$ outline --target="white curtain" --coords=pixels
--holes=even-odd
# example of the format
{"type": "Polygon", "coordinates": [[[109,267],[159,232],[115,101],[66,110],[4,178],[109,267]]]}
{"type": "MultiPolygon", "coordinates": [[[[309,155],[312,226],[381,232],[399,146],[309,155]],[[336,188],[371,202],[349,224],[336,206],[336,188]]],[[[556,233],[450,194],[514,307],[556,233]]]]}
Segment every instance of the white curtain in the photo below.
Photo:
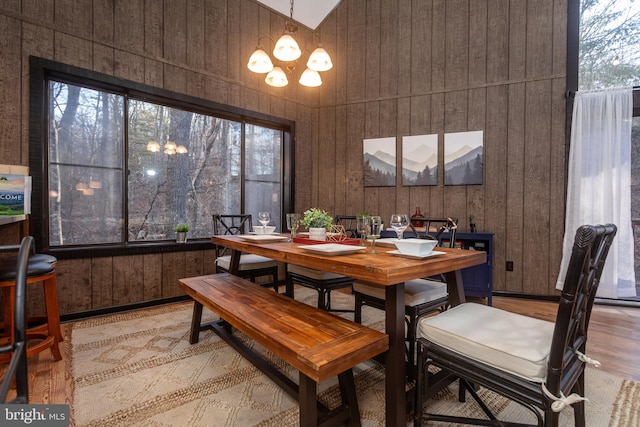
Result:
{"type": "Polygon", "coordinates": [[[626,88],[576,93],[573,112],[570,147],[565,229],[562,260],[557,288],[562,288],[576,230],[580,225],[612,223],[619,228],[606,261],[597,296],[604,298],[619,298],[635,296],[634,247],[631,217],[631,202],[630,179],[631,160],[632,88],[626,88]]]}

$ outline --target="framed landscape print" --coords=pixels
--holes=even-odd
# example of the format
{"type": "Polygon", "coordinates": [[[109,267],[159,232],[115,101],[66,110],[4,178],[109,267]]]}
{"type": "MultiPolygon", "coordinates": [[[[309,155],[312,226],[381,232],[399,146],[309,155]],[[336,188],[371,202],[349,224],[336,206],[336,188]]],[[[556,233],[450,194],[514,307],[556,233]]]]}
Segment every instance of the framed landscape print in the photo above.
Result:
{"type": "Polygon", "coordinates": [[[387,138],[365,139],[363,142],[363,157],[364,187],[389,186],[396,186],[396,137],[387,138]]]}
{"type": "Polygon", "coordinates": [[[483,183],[483,131],[469,131],[471,132],[449,133],[445,133],[444,138],[444,171],[445,185],[471,185],[483,183]]]}
{"type": "Polygon", "coordinates": [[[430,135],[402,136],[402,174],[404,186],[438,185],[438,134],[430,135]]]}

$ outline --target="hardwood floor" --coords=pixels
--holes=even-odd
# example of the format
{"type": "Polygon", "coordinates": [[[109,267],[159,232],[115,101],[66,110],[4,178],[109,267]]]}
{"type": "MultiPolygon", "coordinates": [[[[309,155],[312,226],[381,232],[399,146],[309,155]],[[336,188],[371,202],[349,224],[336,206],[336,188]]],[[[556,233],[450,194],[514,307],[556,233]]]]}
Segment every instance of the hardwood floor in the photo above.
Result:
{"type": "MultiPolygon", "coordinates": [[[[640,308],[603,305],[596,305],[593,310],[587,352],[590,357],[600,361],[603,365],[600,369],[618,376],[640,381],[640,308]]],[[[29,359],[30,402],[35,404],[72,403],[72,389],[71,366],[69,339],[60,344],[63,360],[53,363],[49,349],[29,359]]],[[[557,304],[553,303],[518,299],[493,297],[494,306],[534,317],[554,321],[557,304]]],[[[65,337],[69,337],[70,324],[62,324],[65,337]]]]}

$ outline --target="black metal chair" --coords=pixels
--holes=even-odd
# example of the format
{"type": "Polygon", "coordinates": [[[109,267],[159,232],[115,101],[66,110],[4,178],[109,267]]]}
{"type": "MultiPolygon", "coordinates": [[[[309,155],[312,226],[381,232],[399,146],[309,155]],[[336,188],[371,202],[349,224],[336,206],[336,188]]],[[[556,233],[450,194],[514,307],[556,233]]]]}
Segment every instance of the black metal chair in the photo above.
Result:
{"type": "Polygon", "coordinates": [[[15,291],[13,329],[13,340],[8,344],[0,346],[0,354],[11,354],[11,358],[0,388],[0,400],[4,403],[28,404],[28,396],[27,336],[26,313],[26,291],[27,273],[30,253],[34,240],[30,235],[22,239],[15,269],[15,291]],[[6,399],[15,377],[16,397],[7,403],[6,399]]]}
{"type": "MultiPolygon", "coordinates": [[[[277,293],[278,289],[278,265],[272,259],[252,254],[242,254],[240,258],[238,276],[248,279],[255,283],[258,277],[270,277],[271,281],[260,283],[261,286],[272,287],[277,293]]],[[[250,214],[241,214],[227,215],[213,214],[214,232],[215,235],[230,235],[245,234],[251,228],[252,218],[250,214]]],[[[216,245],[216,272],[229,272],[231,257],[227,248],[216,245]]]]}
{"type": "Polygon", "coordinates": [[[577,229],[555,323],[541,320],[474,303],[464,303],[437,316],[421,319],[418,328],[418,373],[416,386],[415,417],[414,426],[419,426],[426,420],[494,426],[509,426],[517,424],[499,421],[478,395],[478,386],[483,386],[500,394],[532,411],[539,426],[558,426],[559,411],[568,406],[573,406],[576,426],[585,427],[584,384],[585,363],[599,364],[585,355],[589,321],[600,278],[610,246],[617,230],[614,224],[592,226],[586,225],[577,229]],[[443,376],[449,375],[460,380],[460,400],[464,402],[464,395],[467,390],[485,412],[486,419],[473,419],[443,414],[424,413],[424,390],[429,398],[438,391],[443,376]],[[430,364],[442,369],[435,374],[428,371],[430,364]]]}
{"type": "MultiPolygon", "coordinates": [[[[415,378],[415,347],[417,323],[420,318],[431,313],[444,311],[448,305],[448,294],[446,282],[438,278],[429,278],[417,279],[405,282],[405,310],[407,329],[406,335],[407,353],[407,373],[410,378],[415,378]]],[[[362,317],[362,306],[367,305],[381,310],[385,309],[385,288],[367,282],[361,281],[355,281],[353,287],[355,298],[355,307],[354,322],[361,323],[362,317]]],[[[450,234],[451,241],[455,241],[457,225],[454,219],[448,218],[437,219],[421,218],[426,225],[425,232],[420,232],[410,224],[411,231],[405,232],[405,236],[409,235],[427,239],[436,239],[447,230],[450,234]],[[429,232],[433,227],[434,235],[429,232]]]]}
{"type": "Polygon", "coordinates": [[[342,225],[344,229],[347,238],[359,238],[356,223],[356,216],[340,215],[336,217],[336,225],[342,225]]]}

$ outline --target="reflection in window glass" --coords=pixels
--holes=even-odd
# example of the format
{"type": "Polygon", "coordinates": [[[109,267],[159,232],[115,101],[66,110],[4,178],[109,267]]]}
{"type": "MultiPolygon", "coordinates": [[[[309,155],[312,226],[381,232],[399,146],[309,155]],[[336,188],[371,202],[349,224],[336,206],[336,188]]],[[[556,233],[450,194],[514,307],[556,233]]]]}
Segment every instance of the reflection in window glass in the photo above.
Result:
{"type": "Polygon", "coordinates": [[[282,163],[281,159],[283,136],[281,131],[253,125],[246,125],[245,132],[246,145],[245,150],[245,212],[252,215],[253,224],[258,226],[257,215],[259,211],[269,211],[271,220],[270,225],[278,226],[281,222],[281,191],[282,163]]]}
{"type": "Polygon", "coordinates": [[[256,217],[258,211],[271,211],[273,224],[280,225],[282,168],[283,131],[221,118],[199,112],[195,112],[65,83],[49,81],[49,145],[49,243],[50,247],[122,243],[137,241],[174,240],[176,223],[187,223],[190,227],[189,238],[209,238],[213,233],[212,215],[247,213],[256,217]]]}
{"type": "Polygon", "coordinates": [[[50,111],[49,146],[49,225],[51,246],[120,242],[123,238],[122,181],[122,143],[123,139],[122,116],[123,100],[121,96],[51,81],[49,87],[50,111]]]}
{"type": "Polygon", "coordinates": [[[580,0],[581,9],[580,26],[579,71],[579,90],[585,90],[640,85],[640,51],[637,44],[640,39],[640,2],[632,0],[580,0]]]}

